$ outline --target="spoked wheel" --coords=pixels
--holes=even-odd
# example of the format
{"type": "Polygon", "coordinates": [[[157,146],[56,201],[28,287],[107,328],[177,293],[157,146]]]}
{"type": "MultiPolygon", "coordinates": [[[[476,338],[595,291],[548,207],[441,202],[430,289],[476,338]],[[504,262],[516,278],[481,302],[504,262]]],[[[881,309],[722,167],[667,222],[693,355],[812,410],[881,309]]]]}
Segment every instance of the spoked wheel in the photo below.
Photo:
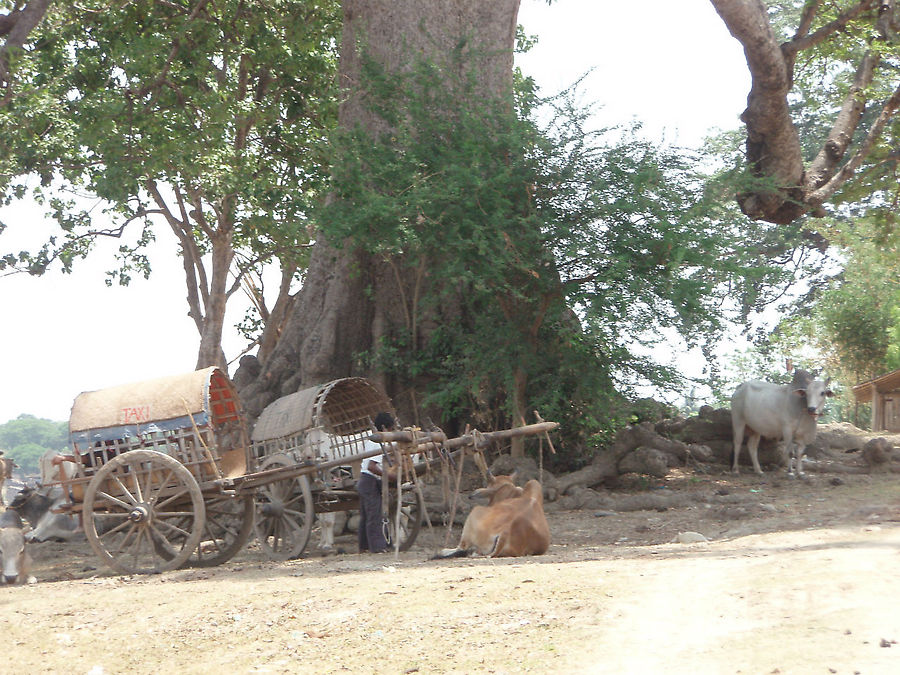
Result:
{"type": "MultiPolygon", "coordinates": [[[[299,557],[305,549],[309,540],[314,518],[313,500],[307,476],[303,475],[281,480],[260,487],[255,496],[255,530],[262,550],[270,559],[283,560],[299,557]]],[[[260,470],[294,466],[295,462],[287,455],[273,455],[262,462],[260,470]]]]}
{"type": "Polygon", "coordinates": [[[242,549],[252,533],[254,524],[254,504],[252,496],[239,497],[217,496],[205,501],[206,522],[201,540],[196,550],[189,560],[189,564],[201,567],[214,566],[228,561],[242,549]]]}
{"type": "MultiPolygon", "coordinates": [[[[418,535],[424,517],[425,507],[423,498],[419,492],[412,487],[403,487],[402,492],[400,511],[401,510],[399,529],[399,551],[406,551],[412,546],[418,535]]],[[[395,490],[392,490],[389,496],[389,522],[387,526],[389,536],[388,540],[389,548],[393,549],[396,526],[397,499],[395,490]]]]}
{"type": "Polygon", "coordinates": [[[111,568],[123,574],[156,573],[175,569],[183,565],[197,548],[202,535],[205,521],[205,506],[200,488],[190,471],[174,458],[156,451],[134,450],[115,457],[101,467],[88,485],[84,496],[83,513],[86,538],[97,555],[111,568]]]}
{"type": "MultiPolygon", "coordinates": [[[[223,495],[216,495],[211,498],[206,494],[205,505],[205,522],[199,544],[188,560],[189,565],[199,567],[215,566],[227,562],[243,548],[253,531],[254,517],[254,505],[252,496],[238,497],[223,495]]],[[[162,544],[159,548],[159,553],[165,557],[172,554],[170,548],[162,544]]]]}

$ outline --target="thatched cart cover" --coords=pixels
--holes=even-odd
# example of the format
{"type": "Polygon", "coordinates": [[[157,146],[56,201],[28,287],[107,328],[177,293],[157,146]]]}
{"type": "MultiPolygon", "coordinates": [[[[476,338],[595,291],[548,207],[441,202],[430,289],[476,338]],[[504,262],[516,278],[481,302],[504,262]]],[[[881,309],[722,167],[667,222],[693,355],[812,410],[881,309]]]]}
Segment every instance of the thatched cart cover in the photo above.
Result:
{"type": "Polygon", "coordinates": [[[238,397],[227,375],[215,366],[190,373],[143,381],[80,394],[74,401],[69,422],[70,439],[73,443],[126,438],[152,432],[205,426],[220,420],[229,420],[241,417],[238,397]]]}
{"type": "Polygon", "coordinates": [[[381,411],[393,412],[393,407],[389,399],[365,378],[344,378],[296,392],[276,400],[264,409],[256,423],[251,436],[251,441],[258,442],[295,435],[313,428],[320,428],[329,434],[338,436],[371,431],[371,420],[381,411]]]}

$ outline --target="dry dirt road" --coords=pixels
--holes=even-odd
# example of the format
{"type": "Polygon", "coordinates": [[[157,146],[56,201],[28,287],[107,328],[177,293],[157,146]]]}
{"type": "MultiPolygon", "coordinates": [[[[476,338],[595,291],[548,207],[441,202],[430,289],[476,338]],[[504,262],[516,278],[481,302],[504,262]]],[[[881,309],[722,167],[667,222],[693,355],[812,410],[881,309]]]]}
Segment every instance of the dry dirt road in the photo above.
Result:
{"type": "Polygon", "coordinates": [[[157,576],[120,577],[103,570],[85,543],[35,545],[37,585],[0,588],[0,632],[4,644],[0,672],[31,673],[375,673],[899,673],[900,667],[900,476],[814,476],[807,482],[791,482],[774,476],[734,478],[723,473],[715,476],[677,476],[652,486],[669,493],[693,494],[697,500],[682,508],[599,515],[590,511],[549,511],[554,543],[547,555],[528,559],[427,561],[429,554],[443,543],[444,535],[423,533],[413,550],[398,556],[349,554],[276,563],[264,561],[252,545],[229,563],[213,569],[185,569],[157,576]],[[704,543],[670,543],[685,531],[700,532],[711,540],[704,543]]]}

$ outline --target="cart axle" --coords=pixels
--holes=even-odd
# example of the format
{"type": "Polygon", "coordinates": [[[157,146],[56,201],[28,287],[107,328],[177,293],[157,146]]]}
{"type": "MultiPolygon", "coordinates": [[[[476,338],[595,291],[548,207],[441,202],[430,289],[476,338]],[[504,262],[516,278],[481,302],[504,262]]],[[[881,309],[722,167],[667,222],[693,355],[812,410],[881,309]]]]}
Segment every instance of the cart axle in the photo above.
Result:
{"type": "Polygon", "coordinates": [[[135,523],[142,523],[149,519],[150,514],[150,510],[144,503],[139,505],[135,506],[129,514],[128,519],[135,523]]]}
{"type": "Polygon", "coordinates": [[[269,517],[280,518],[284,512],[284,503],[273,500],[268,502],[261,507],[261,511],[264,516],[269,517]]]}

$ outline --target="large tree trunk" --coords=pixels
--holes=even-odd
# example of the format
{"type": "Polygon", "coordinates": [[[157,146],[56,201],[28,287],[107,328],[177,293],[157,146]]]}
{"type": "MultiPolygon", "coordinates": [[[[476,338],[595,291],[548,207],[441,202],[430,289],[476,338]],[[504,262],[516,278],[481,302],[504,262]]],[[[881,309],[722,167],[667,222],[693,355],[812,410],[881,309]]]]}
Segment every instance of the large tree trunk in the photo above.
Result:
{"type": "MultiPolygon", "coordinates": [[[[431,321],[451,320],[448,306],[441,309],[444,315],[420,322],[415,303],[429,281],[420,265],[412,269],[395,260],[380,260],[348,247],[334,247],[320,236],[312,252],[307,278],[275,349],[259,363],[259,374],[240,390],[247,413],[254,418],[268,403],[299,388],[346,376],[363,375],[379,383],[392,397],[405,423],[416,422],[418,413],[413,386],[401,378],[368,371],[358,356],[394,336],[406,336],[414,348],[425,341],[431,321]]],[[[475,57],[465,62],[474,70],[487,95],[504,96],[511,94],[513,53],[519,0],[446,0],[427,2],[416,0],[345,0],[340,75],[344,98],[339,113],[339,124],[346,129],[359,125],[372,132],[382,130],[384,123],[367,109],[359,93],[361,49],[393,72],[405,69],[415,57],[440,59],[465,44],[475,57]]]]}

